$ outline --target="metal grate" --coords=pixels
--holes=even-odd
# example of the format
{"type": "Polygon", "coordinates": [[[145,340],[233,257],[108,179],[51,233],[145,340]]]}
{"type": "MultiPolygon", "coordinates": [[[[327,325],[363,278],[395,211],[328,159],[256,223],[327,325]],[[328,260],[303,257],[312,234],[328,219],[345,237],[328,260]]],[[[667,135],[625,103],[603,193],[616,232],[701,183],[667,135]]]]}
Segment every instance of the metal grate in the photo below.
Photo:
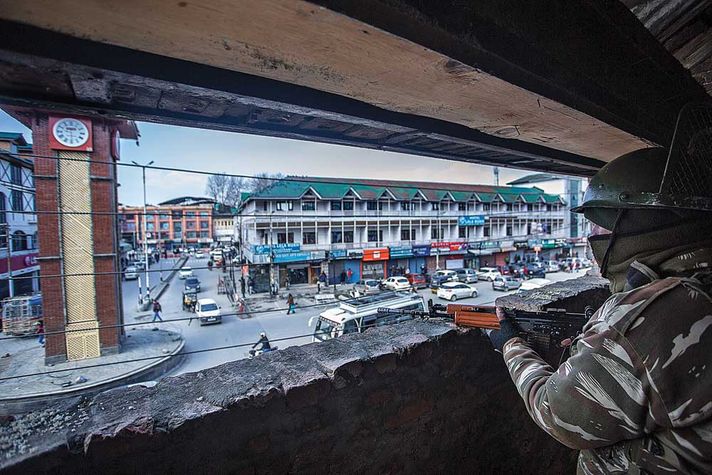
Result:
{"type": "MultiPolygon", "coordinates": [[[[98,326],[96,309],[94,271],[92,226],[89,163],[85,161],[58,161],[60,200],[60,211],[80,212],[88,214],[61,214],[63,257],[63,271],[67,274],[88,274],[68,276],[64,278],[64,289],[67,327],[87,329],[87,331],[70,332],[66,334],[67,356],[70,360],[98,357],[100,353],[98,326]]],[[[88,159],[88,154],[73,152],[60,152],[60,157],[88,159]]]]}
{"type": "Polygon", "coordinates": [[[660,188],[660,197],[670,197],[673,204],[681,207],[695,209],[712,209],[712,103],[695,103],[686,105],[680,112],[672,142],[664,176],[660,188]]]}

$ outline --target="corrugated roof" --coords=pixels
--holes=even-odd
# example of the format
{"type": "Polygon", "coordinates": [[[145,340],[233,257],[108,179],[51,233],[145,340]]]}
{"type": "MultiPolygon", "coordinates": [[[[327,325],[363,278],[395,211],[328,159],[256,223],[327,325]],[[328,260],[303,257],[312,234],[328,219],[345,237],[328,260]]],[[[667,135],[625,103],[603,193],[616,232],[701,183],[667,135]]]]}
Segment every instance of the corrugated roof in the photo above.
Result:
{"type": "Polygon", "coordinates": [[[12,132],[0,132],[0,140],[10,140],[19,144],[17,145],[28,145],[22,133],[12,132]]]}
{"type": "Polygon", "coordinates": [[[276,182],[261,191],[252,194],[246,199],[299,199],[310,187],[324,199],[340,199],[347,195],[351,190],[365,200],[377,199],[389,192],[399,200],[411,200],[421,193],[429,201],[438,201],[449,198],[448,193],[457,201],[465,201],[476,198],[484,202],[490,202],[498,195],[507,203],[515,202],[521,196],[526,202],[531,203],[535,202],[542,197],[549,202],[559,201],[560,197],[556,195],[548,195],[538,188],[534,187],[519,187],[472,184],[418,182],[370,179],[345,179],[314,177],[300,177],[295,181],[285,180],[276,182]]]}

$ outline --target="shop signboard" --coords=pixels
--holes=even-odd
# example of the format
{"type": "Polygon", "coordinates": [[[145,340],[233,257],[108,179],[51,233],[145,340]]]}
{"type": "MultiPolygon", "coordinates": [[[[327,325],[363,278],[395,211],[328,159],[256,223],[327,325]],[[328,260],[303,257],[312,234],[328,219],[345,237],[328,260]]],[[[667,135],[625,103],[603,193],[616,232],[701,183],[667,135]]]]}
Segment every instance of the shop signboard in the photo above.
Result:
{"type": "Polygon", "coordinates": [[[309,254],[309,260],[312,261],[320,261],[324,260],[326,255],[326,251],[320,250],[316,251],[311,251],[307,254],[309,254]]]}
{"type": "Polygon", "coordinates": [[[417,246],[413,246],[412,248],[412,252],[413,256],[418,257],[425,257],[430,256],[431,248],[429,245],[421,245],[417,246]]]}
{"type": "Polygon", "coordinates": [[[390,257],[391,259],[409,257],[413,255],[412,246],[393,246],[389,248],[390,257]]]}
{"type": "Polygon", "coordinates": [[[470,226],[485,225],[485,215],[475,215],[473,216],[460,216],[458,219],[458,226],[470,226]]]}
{"type": "Polygon", "coordinates": [[[556,247],[557,247],[557,243],[555,239],[546,239],[542,241],[542,247],[545,249],[552,249],[556,247]]]}
{"type": "Polygon", "coordinates": [[[347,251],[344,249],[337,249],[329,251],[329,258],[332,259],[343,259],[347,258],[347,251]]]}
{"type": "Polygon", "coordinates": [[[280,252],[275,254],[273,262],[276,263],[283,263],[292,262],[305,261],[309,260],[310,256],[310,252],[280,252]]]}
{"type": "Polygon", "coordinates": [[[380,261],[389,259],[389,248],[377,248],[375,249],[367,249],[363,250],[363,261],[380,261]]]}
{"type": "Polygon", "coordinates": [[[350,259],[360,259],[364,257],[364,251],[359,249],[360,250],[347,250],[347,258],[350,259]]]}
{"type": "Polygon", "coordinates": [[[273,249],[275,254],[284,253],[288,253],[299,252],[301,248],[299,243],[283,243],[279,244],[274,244],[273,246],[267,245],[254,245],[253,250],[254,254],[269,254],[271,249],[273,249]]]}

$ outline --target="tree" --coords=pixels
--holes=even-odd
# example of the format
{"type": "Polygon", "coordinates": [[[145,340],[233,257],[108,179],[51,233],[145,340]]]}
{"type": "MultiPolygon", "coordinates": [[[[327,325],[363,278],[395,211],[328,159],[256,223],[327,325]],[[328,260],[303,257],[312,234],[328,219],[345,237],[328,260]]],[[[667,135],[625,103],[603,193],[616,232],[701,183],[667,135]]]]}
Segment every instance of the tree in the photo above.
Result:
{"type": "Polygon", "coordinates": [[[263,172],[255,175],[255,177],[251,179],[249,186],[250,192],[255,193],[262,191],[276,182],[274,179],[281,179],[285,177],[283,174],[279,173],[272,174],[263,172]]]}
{"type": "Polygon", "coordinates": [[[235,206],[239,203],[242,190],[247,188],[247,184],[245,179],[239,177],[229,176],[222,173],[209,176],[206,185],[206,194],[220,204],[228,206],[235,206]]]}

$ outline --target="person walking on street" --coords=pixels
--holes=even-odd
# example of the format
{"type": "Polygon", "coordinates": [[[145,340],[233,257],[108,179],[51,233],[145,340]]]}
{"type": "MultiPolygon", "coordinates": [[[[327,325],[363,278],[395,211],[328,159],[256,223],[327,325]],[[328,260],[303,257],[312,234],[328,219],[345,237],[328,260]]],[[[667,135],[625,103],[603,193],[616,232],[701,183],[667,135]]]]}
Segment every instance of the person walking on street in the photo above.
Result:
{"type": "Polygon", "coordinates": [[[158,300],[157,299],[153,301],[153,314],[154,312],[152,323],[158,321],[156,320],[163,322],[161,315],[162,309],[162,308],[158,300]]]}
{"type": "Polygon", "coordinates": [[[340,275],[340,284],[343,285],[345,284],[346,278],[346,272],[344,271],[342,271],[340,275]]]}
{"type": "Polygon", "coordinates": [[[240,281],[240,287],[243,300],[245,297],[246,285],[245,281],[244,276],[241,276],[240,281]]]}
{"type": "Polygon", "coordinates": [[[291,281],[289,275],[287,275],[285,282],[286,289],[289,290],[290,288],[291,281]]]}
{"type": "Polygon", "coordinates": [[[288,306],[287,315],[291,314],[290,313],[294,314],[295,312],[295,305],[296,307],[295,301],[293,295],[289,293],[287,298],[287,302],[288,306]]]}
{"type": "Polygon", "coordinates": [[[321,284],[322,285],[326,286],[327,282],[327,277],[324,271],[322,271],[319,276],[317,286],[318,284],[317,291],[318,292],[320,292],[321,288],[321,284]]]}
{"type": "Polygon", "coordinates": [[[44,348],[45,344],[45,337],[44,333],[45,333],[43,320],[41,318],[38,322],[37,330],[38,338],[38,343],[42,345],[44,348]]]}
{"type": "Polygon", "coordinates": [[[348,269],[347,272],[347,282],[350,283],[351,283],[351,281],[353,273],[351,269],[348,269]]]}

